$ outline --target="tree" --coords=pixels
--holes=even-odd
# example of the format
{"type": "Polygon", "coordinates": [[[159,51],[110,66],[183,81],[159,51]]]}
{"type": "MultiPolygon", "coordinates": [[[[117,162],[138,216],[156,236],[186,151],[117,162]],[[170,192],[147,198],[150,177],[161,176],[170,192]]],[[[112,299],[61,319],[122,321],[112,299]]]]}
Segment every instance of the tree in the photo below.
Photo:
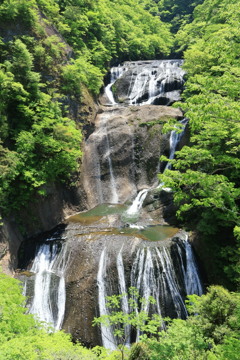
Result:
{"type": "Polygon", "coordinates": [[[71,340],[70,336],[61,331],[56,332],[48,331],[50,328],[36,320],[32,315],[28,314],[25,305],[25,297],[21,294],[22,290],[20,282],[4,274],[0,270],[0,360],[39,360],[43,359],[54,360],[96,360],[97,356],[90,350],[85,349],[78,344],[73,344],[71,340]]]}
{"type": "Polygon", "coordinates": [[[150,315],[144,310],[139,310],[139,306],[143,309],[146,305],[155,303],[154,298],[150,297],[147,299],[141,298],[137,289],[132,287],[129,290],[128,294],[125,294],[108,296],[106,305],[110,312],[97,318],[94,318],[93,325],[104,326],[110,328],[112,331],[121,354],[121,358],[124,359],[125,346],[131,342],[131,334],[134,328],[138,334],[146,334],[149,336],[157,336],[159,330],[162,326],[162,320],[160,316],[156,314],[150,315]],[[122,310],[122,304],[125,303],[124,310],[122,310]]]}
{"type": "Polygon", "coordinates": [[[208,359],[215,360],[225,359],[234,360],[239,357],[239,336],[240,324],[239,319],[240,311],[240,294],[232,293],[219,286],[211,286],[206,294],[200,297],[196,295],[188,295],[188,307],[189,316],[186,320],[176,319],[168,322],[166,330],[161,332],[158,339],[145,337],[143,340],[146,357],[134,357],[134,348],[129,358],[132,360],[170,360],[204,360],[208,359]]]}
{"type": "Polygon", "coordinates": [[[184,67],[187,73],[187,79],[183,95],[184,101],[173,106],[181,106],[189,120],[190,132],[190,146],[184,146],[171,161],[173,170],[169,170],[160,177],[163,182],[173,190],[174,200],[178,206],[178,215],[184,225],[199,232],[206,240],[206,247],[213,245],[218,250],[213,254],[219,258],[215,262],[221,261],[220,268],[231,268],[226,263],[226,248],[230,246],[235,254],[230,256],[233,262],[232,266],[235,270],[235,277],[228,277],[230,281],[238,282],[239,274],[236,274],[237,267],[238,247],[235,228],[239,227],[240,171],[239,159],[240,151],[240,127],[238,117],[240,108],[239,101],[240,94],[239,89],[239,1],[235,0],[230,3],[226,0],[206,0],[203,4],[196,7],[194,13],[194,20],[179,31],[177,38],[181,50],[186,49],[184,67]],[[218,244],[218,238],[222,241],[221,248],[218,244]],[[228,234],[223,241],[223,234],[228,234]],[[223,259],[221,254],[225,254],[223,259]]]}

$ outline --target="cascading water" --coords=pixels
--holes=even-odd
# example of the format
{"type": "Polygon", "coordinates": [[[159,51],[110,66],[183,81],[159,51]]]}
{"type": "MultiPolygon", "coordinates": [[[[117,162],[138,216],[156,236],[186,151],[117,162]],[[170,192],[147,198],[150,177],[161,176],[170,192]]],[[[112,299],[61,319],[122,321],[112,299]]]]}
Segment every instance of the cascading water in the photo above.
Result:
{"type": "Polygon", "coordinates": [[[148,189],[143,189],[138,193],[131,206],[127,209],[126,214],[132,217],[132,216],[139,213],[139,209],[140,210],[147,195],[148,191],[148,189]]]}
{"type": "MultiPolygon", "coordinates": [[[[147,104],[168,105],[180,99],[180,92],[182,88],[184,80],[183,79],[185,73],[181,66],[183,62],[182,60],[153,60],[155,61],[126,62],[121,66],[118,67],[118,72],[116,72],[116,68],[113,68],[113,72],[115,76],[113,80],[117,87],[119,83],[119,88],[121,95],[121,101],[131,105],[143,105],[147,104]],[[123,89],[123,85],[117,80],[122,76],[123,72],[129,79],[127,88],[123,89]]],[[[108,88],[107,86],[107,93],[109,100],[112,104],[116,104],[114,99],[114,103],[110,100],[114,98],[112,92],[111,93],[112,84],[111,81],[108,88]]]]}
{"type": "MultiPolygon", "coordinates": [[[[95,131],[90,135],[85,143],[83,164],[84,188],[88,198],[89,214],[84,214],[77,219],[73,219],[64,230],[64,241],[57,235],[43,242],[37,248],[32,266],[28,267],[31,276],[25,280],[25,292],[29,299],[29,310],[43,321],[50,322],[55,329],[61,328],[65,312],[64,326],[66,330],[76,334],[85,326],[82,337],[75,338],[84,343],[94,345],[99,344],[100,340],[92,341],[88,340],[89,334],[84,337],[91,327],[93,316],[108,314],[108,310],[105,297],[114,294],[125,294],[130,286],[136,287],[143,298],[147,299],[152,295],[157,301],[153,306],[147,301],[135,311],[145,310],[164,316],[185,318],[187,314],[184,301],[187,294],[195,293],[201,295],[202,287],[195,258],[191,246],[183,232],[173,241],[168,240],[178,233],[178,229],[169,229],[147,218],[145,222],[132,225],[128,218],[133,218],[140,210],[149,190],[156,181],[156,170],[160,151],[158,146],[152,179],[150,181],[147,175],[142,176],[142,168],[137,166],[141,161],[144,140],[132,130],[135,125],[133,115],[139,114],[141,109],[144,121],[136,120],[141,132],[146,125],[145,113],[150,115],[155,107],[150,104],[169,104],[179,99],[184,73],[181,68],[182,60],[164,60],[162,61],[128,62],[111,70],[111,79],[105,90],[105,99],[107,96],[107,107],[102,106],[95,122],[95,131]],[[81,320],[73,330],[68,320],[72,311],[74,319],[81,313],[81,320]],[[141,189],[130,207],[121,205],[137,193],[137,189],[141,189]],[[89,302],[94,313],[92,317],[87,310],[89,302]],[[111,92],[114,84],[114,89],[121,89],[120,95],[111,92]],[[71,309],[70,302],[74,301],[77,309],[71,309]],[[80,259],[75,260],[75,266],[72,265],[78,251],[80,259]],[[94,279],[90,281],[91,267],[94,274],[94,279]],[[121,125],[121,132],[115,127],[116,123],[121,125]],[[126,222],[123,221],[123,212],[128,217],[126,222]],[[129,122],[124,117],[128,110],[129,122]],[[117,158],[117,152],[125,155],[117,158]],[[127,163],[128,169],[120,167],[127,163]],[[155,230],[154,236],[147,234],[155,230]],[[65,280],[68,285],[66,294],[65,280]],[[98,313],[94,312],[98,304],[98,313]],[[93,207],[99,204],[99,209],[93,207]],[[71,256],[71,268],[69,265],[71,256]]],[[[113,329],[101,325],[102,343],[106,348],[113,349],[118,345],[113,335],[113,329]]],[[[173,130],[170,136],[170,159],[174,158],[174,153],[182,135],[173,130]]],[[[141,332],[133,332],[126,325],[125,332],[127,345],[139,338],[141,332]]],[[[122,299],[122,312],[129,313],[128,296],[124,295],[122,299]]],[[[152,167],[151,158],[144,161],[146,169],[152,167]]],[[[166,109],[160,106],[157,115],[166,109]]],[[[180,119],[181,113],[174,116],[180,119]]],[[[185,127],[185,119],[181,124],[185,127]]],[[[164,328],[164,322],[159,326],[164,328]]]]}
{"type": "Polygon", "coordinates": [[[25,280],[24,289],[25,295],[30,297],[30,303],[28,304],[29,312],[35,315],[38,319],[51,325],[56,330],[60,329],[64,318],[66,297],[65,280],[65,273],[69,262],[70,254],[65,243],[56,241],[54,238],[50,238],[49,241],[42,244],[37,247],[33,263],[29,271],[34,275],[25,280]],[[31,288],[34,287],[33,295],[31,299],[31,288]]]}
{"type": "MultiPolygon", "coordinates": [[[[150,310],[162,316],[169,316],[183,318],[187,318],[187,311],[185,305],[185,299],[186,295],[193,294],[201,295],[203,290],[199,276],[195,258],[190,244],[187,239],[187,235],[180,242],[173,245],[177,254],[174,260],[168,247],[146,246],[138,249],[132,261],[132,267],[129,281],[124,274],[124,265],[122,257],[122,249],[118,254],[116,259],[120,294],[126,293],[126,283],[138,289],[140,296],[147,299],[152,295],[156,300],[155,306],[150,310]]],[[[168,103],[170,103],[179,97],[179,92],[174,90],[171,84],[175,82],[182,86],[184,72],[178,69],[182,62],[161,62],[155,63],[154,71],[143,66],[137,67],[137,74],[134,78],[131,74],[130,86],[127,96],[127,100],[130,105],[139,104],[143,105],[152,104],[161,98],[162,94],[170,93],[168,103]]],[[[134,218],[137,213],[138,214],[147,195],[149,189],[143,189],[137,195],[131,206],[125,211],[124,219],[134,218]]],[[[180,123],[182,128],[180,133],[177,128],[171,132],[169,141],[170,145],[170,150],[169,159],[173,159],[177,146],[183,135],[187,120],[183,119],[180,123]]],[[[149,312],[151,304],[147,300],[139,309],[135,309],[136,312],[141,311],[149,312]]],[[[128,313],[127,298],[122,302],[122,308],[123,312],[128,313]]],[[[104,288],[108,288],[107,284],[106,269],[105,270],[105,277],[101,279],[101,283],[105,283],[104,288]]],[[[104,332],[102,332],[102,339],[103,343],[106,347],[111,346],[106,341],[104,332]]],[[[100,306],[100,316],[108,313],[106,308],[100,306]]],[[[99,286],[99,298],[100,304],[103,295],[99,286]]],[[[137,329],[136,337],[137,342],[141,333],[137,329]]],[[[171,164],[168,162],[164,170],[171,168],[171,164]]],[[[127,70],[131,68],[131,64],[127,64],[127,70]]],[[[105,248],[101,256],[105,256],[105,248]]],[[[102,265],[100,260],[99,273],[102,265]]],[[[109,99],[111,99],[112,94],[109,94],[109,99]]]]}
{"type": "MultiPolygon", "coordinates": [[[[181,139],[184,134],[184,131],[188,122],[188,121],[185,117],[183,120],[179,121],[180,127],[180,129],[171,131],[169,140],[170,146],[170,152],[168,158],[171,159],[169,160],[174,159],[176,149],[181,139]]],[[[171,169],[171,162],[168,162],[164,170],[171,169]]]]}
{"type": "MultiPolygon", "coordinates": [[[[196,294],[200,296],[203,294],[203,289],[199,275],[199,272],[193,252],[186,233],[182,233],[180,238],[174,239],[171,244],[167,246],[161,245],[147,245],[139,248],[132,256],[132,265],[130,273],[127,273],[124,268],[124,262],[122,258],[122,247],[116,257],[116,265],[118,272],[118,293],[123,295],[126,291],[126,283],[138,290],[140,296],[146,300],[136,311],[142,311],[156,313],[163,317],[170,316],[184,319],[188,316],[185,304],[185,299],[186,295],[196,294]],[[151,304],[147,301],[151,295],[156,300],[155,304],[151,304]]],[[[108,271],[105,260],[107,256],[106,249],[104,249],[101,256],[98,275],[100,308],[100,313],[104,315],[108,314],[106,307],[100,302],[104,301],[104,296],[109,295],[105,290],[111,288],[109,281],[108,271]]],[[[105,335],[102,331],[102,340],[105,347],[113,348],[114,340],[110,334],[105,335]],[[111,345],[107,342],[111,337],[111,345]]],[[[122,312],[128,313],[127,297],[122,304],[122,312]]],[[[135,341],[138,341],[141,332],[137,329],[135,341]]],[[[162,328],[164,328],[164,323],[161,324],[162,328]]]]}
{"type": "MultiPolygon", "coordinates": [[[[106,315],[108,314],[108,310],[106,304],[106,298],[107,294],[106,287],[106,275],[107,277],[106,271],[107,263],[106,250],[105,248],[102,252],[100,259],[98,272],[97,277],[97,281],[99,292],[99,311],[101,315],[106,315]]],[[[101,331],[103,346],[109,349],[115,350],[116,346],[116,342],[111,328],[108,327],[101,324],[101,331]]]]}
{"type": "Polygon", "coordinates": [[[118,196],[116,178],[115,180],[114,172],[111,155],[111,147],[109,135],[108,124],[109,118],[114,115],[114,110],[112,111],[99,114],[99,119],[96,125],[96,130],[91,136],[88,140],[85,145],[85,154],[86,152],[85,160],[87,164],[88,169],[85,170],[89,172],[89,177],[87,180],[88,186],[90,183],[90,188],[95,188],[96,192],[96,198],[95,200],[97,204],[106,203],[108,202],[113,204],[118,203],[119,199],[118,196]],[[107,187],[102,184],[101,178],[103,171],[103,166],[106,170],[107,176],[109,180],[107,187]]]}
{"type": "Polygon", "coordinates": [[[115,67],[111,68],[110,75],[110,81],[108,85],[104,88],[106,96],[107,97],[109,101],[109,105],[113,105],[117,104],[115,101],[113,94],[111,89],[116,80],[120,78],[125,71],[127,71],[127,68],[122,66],[117,66],[119,67],[115,67]]]}

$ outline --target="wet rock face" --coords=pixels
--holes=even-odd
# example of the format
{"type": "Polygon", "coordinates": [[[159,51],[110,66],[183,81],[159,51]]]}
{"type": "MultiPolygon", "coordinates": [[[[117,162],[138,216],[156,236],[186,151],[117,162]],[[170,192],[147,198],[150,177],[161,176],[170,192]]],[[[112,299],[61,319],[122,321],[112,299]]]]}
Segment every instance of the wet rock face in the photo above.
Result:
{"type": "Polygon", "coordinates": [[[63,329],[72,334],[74,340],[76,340],[87,346],[91,347],[102,344],[100,329],[91,325],[94,317],[99,316],[97,275],[98,271],[99,261],[102,252],[107,243],[112,243],[112,248],[108,257],[108,275],[109,285],[112,291],[109,293],[117,293],[117,284],[116,280],[117,276],[116,261],[117,251],[119,251],[125,239],[129,241],[129,237],[124,237],[110,233],[100,234],[96,230],[96,233],[89,236],[79,238],[78,241],[75,237],[76,245],[71,242],[75,254],[67,271],[66,278],[66,308],[63,329]]]}
{"type": "Polygon", "coordinates": [[[83,184],[88,197],[88,203],[90,207],[106,202],[124,202],[134,196],[137,192],[143,188],[152,186],[156,179],[156,175],[160,170],[160,166],[159,159],[162,154],[169,156],[169,135],[161,135],[162,125],[171,118],[181,119],[183,115],[180,110],[162,106],[143,105],[127,107],[119,106],[109,108],[105,108],[103,113],[98,114],[94,133],[90,135],[85,144],[83,163],[83,184]]]}
{"type": "Polygon", "coordinates": [[[116,102],[128,104],[138,104],[142,103],[158,105],[169,105],[176,101],[180,100],[180,94],[184,83],[183,78],[185,73],[180,67],[182,64],[182,60],[156,60],[152,61],[125,62],[122,66],[122,75],[117,79],[112,88],[116,102]]]}
{"type": "MultiPolygon", "coordinates": [[[[192,280],[187,269],[187,260],[193,262],[186,253],[187,246],[186,233],[178,229],[163,225],[159,225],[158,221],[151,219],[151,225],[145,227],[141,226],[131,227],[123,221],[127,207],[122,205],[110,205],[104,204],[84,213],[80,213],[70,217],[65,225],[60,227],[40,238],[30,239],[23,248],[21,254],[19,268],[23,269],[19,273],[19,278],[28,286],[24,285],[30,304],[39,294],[34,293],[37,274],[31,266],[35,258],[44,259],[36,254],[35,250],[47,245],[52,249],[50,253],[46,248],[42,255],[45,254],[44,263],[50,262],[46,272],[41,267],[41,273],[48,273],[51,277],[49,291],[45,292],[46,286],[43,287],[44,297],[53,301],[49,309],[57,321],[59,312],[57,308],[59,304],[58,299],[59,290],[52,285],[59,283],[58,279],[64,274],[66,294],[65,310],[62,328],[73,336],[74,340],[90,347],[101,345],[103,340],[99,329],[91,326],[93,319],[101,314],[100,302],[108,295],[125,293],[130,286],[137,287],[141,296],[146,297],[148,293],[156,298],[157,302],[150,311],[160,313],[164,317],[168,316],[186,318],[186,312],[184,301],[187,291],[186,284],[189,282],[195,284],[197,277],[192,280]],[[56,245],[58,250],[55,257],[51,255],[56,245]],[[105,287],[101,291],[101,283],[105,287]]],[[[147,213],[143,209],[138,222],[143,225],[149,221],[147,213]]]]}
{"type": "MultiPolygon", "coordinates": [[[[106,256],[106,273],[105,275],[106,295],[119,293],[118,272],[116,263],[118,254],[121,250],[124,264],[124,268],[126,288],[132,286],[131,281],[131,273],[138,249],[149,247],[161,246],[169,247],[169,252],[174,243],[169,240],[150,243],[140,237],[136,234],[129,235],[119,234],[115,234],[113,229],[110,226],[111,221],[106,223],[92,226],[92,233],[84,235],[80,233],[87,230],[79,225],[70,223],[66,230],[68,245],[74,255],[71,259],[66,275],[66,308],[63,326],[63,329],[72,334],[74,340],[78,341],[85,345],[90,347],[102,344],[101,334],[99,328],[91,326],[94,317],[99,316],[99,302],[98,283],[97,279],[98,275],[100,257],[104,248],[107,249],[106,256]]],[[[171,299],[162,303],[162,307],[164,312],[164,316],[177,316],[173,309],[171,299]]]]}
{"type": "Polygon", "coordinates": [[[165,223],[178,226],[179,222],[176,217],[176,211],[177,209],[173,201],[173,194],[171,191],[167,191],[162,189],[157,189],[157,188],[149,191],[143,203],[143,207],[152,217],[157,218],[163,223],[165,223]]]}

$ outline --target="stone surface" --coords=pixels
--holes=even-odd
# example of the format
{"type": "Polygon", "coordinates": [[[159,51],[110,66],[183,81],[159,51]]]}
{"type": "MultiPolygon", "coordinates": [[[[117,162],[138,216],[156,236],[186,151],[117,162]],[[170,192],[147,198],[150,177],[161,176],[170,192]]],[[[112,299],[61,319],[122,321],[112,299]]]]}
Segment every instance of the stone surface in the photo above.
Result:
{"type": "MultiPolygon", "coordinates": [[[[122,66],[114,68],[117,75],[121,69],[121,73],[113,84],[112,89],[114,96],[116,102],[124,104],[140,104],[169,105],[176,101],[180,100],[180,96],[184,81],[183,79],[185,72],[181,67],[182,63],[182,60],[151,60],[147,61],[124,62],[122,66]]],[[[104,95],[101,99],[102,103],[106,103],[106,98],[104,95]]]]}
{"type": "Polygon", "coordinates": [[[140,189],[151,187],[156,181],[156,175],[160,169],[160,165],[159,161],[160,155],[169,155],[169,135],[164,135],[161,133],[162,125],[171,118],[181,119],[184,116],[180,110],[163,106],[144,105],[142,106],[131,106],[129,107],[119,106],[108,108],[102,108],[96,119],[95,130],[89,137],[84,146],[83,171],[83,185],[87,195],[89,207],[91,208],[99,203],[113,202],[113,192],[117,192],[117,202],[122,203],[133,198],[140,189]],[[115,183],[115,190],[113,187],[113,180],[115,183]]]}

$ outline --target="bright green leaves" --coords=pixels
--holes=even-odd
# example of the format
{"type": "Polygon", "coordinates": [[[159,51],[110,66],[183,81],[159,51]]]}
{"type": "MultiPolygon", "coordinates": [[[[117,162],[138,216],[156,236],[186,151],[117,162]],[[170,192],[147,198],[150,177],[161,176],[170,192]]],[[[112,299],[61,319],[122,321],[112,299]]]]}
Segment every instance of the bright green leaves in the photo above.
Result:
{"type": "MultiPolygon", "coordinates": [[[[207,359],[216,360],[230,359],[233,360],[239,357],[237,341],[239,334],[239,314],[240,299],[239,294],[231,293],[219,286],[211,286],[208,290],[207,294],[200,297],[193,295],[188,296],[188,309],[190,316],[185,320],[175,319],[169,322],[166,331],[160,332],[158,341],[156,338],[144,339],[145,351],[148,355],[147,360],[166,360],[170,359],[177,360],[190,360],[194,359],[203,360],[207,359]],[[237,349],[232,349],[235,344],[237,349]],[[224,359],[222,351],[224,351],[225,357],[224,359]],[[229,358],[226,354],[230,354],[229,358]]],[[[134,360],[139,359],[136,357],[129,357],[134,360]]]]}
{"type": "MultiPolygon", "coordinates": [[[[62,24],[66,25],[67,31],[63,30],[63,34],[71,45],[83,55],[87,52],[89,56],[89,62],[96,66],[102,71],[108,66],[111,59],[118,59],[118,61],[129,59],[148,59],[169,54],[173,41],[168,24],[163,24],[157,16],[153,16],[144,8],[144,4],[136,0],[116,1],[105,0],[99,1],[91,1],[67,0],[60,3],[61,15],[53,17],[49,11],[49,2],[42,0],[39,2],[43,10],[51,17],[54,22],[57,18],[57,24],[60,30],[63,28],[62,24]]],[[[55,2],[51,1],[53,7],[55,2]]]]}
{"type": "MultiPolygon", "coordinates": [[[[188,41],[188,47],[184,55],[185,59],[184,66],[187,73],[187,80],[183,95],[185,102],[180,105],[185,111],[185,116],[190,119],[189,124],[191,134],[189,147],[185,146],[176,155],[175,159],[171,161],[174,171],[169,171],[161,177],[166,185],[171,187],[174,192],[174,198],[179,207],[178,215],[187,226],[198,230],[206,235],[209,242],[215,242],[213,235],[220,238],[224,228],[228,229],[229,239],[225,239],[225,254],[231,250],[226,247],[232,237],[231,231],[235,226],[239,226],[239,204],[240,192],[239,188],[240,170],[239,158],[240,154],[240,127],[239,120],[240,106],[239,102],[240,94],[240,62],[239,57],[240,45],[239,17],[240,19],[239,0],[230,3],[226,0],[207,0],[195,9],[193,22],[180,30],[176,37],[182,50],[188,41]]],[[[235,280],[238,282],[237,265],[238,246],[235,242],[236,248],[231,246],[232,251],[231,258],[234,263],[225,265],[231,279],[230,272],[235,273],[235,280]]]]}
{"type": "Polygon", "coordinates": [[[45,327],[34,319],[32,315],[26,314],[27,310],[24,306],[25,304],[25,299],[21,292],[20,283],[15,279],[9,277],[0,271],[0,360],[41,360],[45,359],[52,360],[70,360],[93,360],[97,359],[93,352],[84,348],[78,344],[74,345],[71,341],[70,336],[62,332],[48,333],[45,327]]]}
{"type": "MultiPolygon", "coordinates": [[[[43,100],[41,106],[43,113],[40,111],[30,131],[21,131],[17,137],[16,146],[16,150],[18,153],[18,179],[25,193],[25,202],[34,190],[49,182],[58,180],[63,181],[69,178],[72,173],[78,169],[78,160],[81,155],[80,147],[81,137],[80,131],[76,129],[75,124],[72,120],[59,116],[56,110],[58,110],[46,94],[43,100]]],[[[24,199],[21,199],[23,205],[24,199]]],[[[18,198],[17,194],[14,195],[18,198]]]]}
{"type": "MultiPolygon", "coordinates": [[[[8,212],[10,208],[19,209],[37,194],[44,195],[46,191],[43,187],[47,183],[57,181],[65,181],[69,179],[70,175],[78,169],[81,154],[80,145],[82,137],[80,130],[76,129],[76,124],[71,120],[63,116],[63,107],[59,99],[63,100],[64,96],[58,93],[60,79],[56,77],[60,72],[65,44],[56,36],[44,37],[37,42],[29,30],[26,35],[19,36],[19,34],[7,41],[1,42],[0,89],[0,134],[2,141],[0,151],[0,165],[2,171],[0,177],[0,198],[1,210],[8,212]],[[41,78],[40,73],[36,72],[36,68],[41,69],[45,84],[40,82],[41,78]],[[51,84],[46,82],[46,78],[51,79],[51,84]]],[[[8,6],[12,6],[17,12],[11,15],[18,21],[18,16],[24,8],[27,12],[29,5],[33,10],[35,1],[20,0],[22,1],[4,1],[0,6],[0,14],[9,10],[8,6]]],[[[89,78],[94,78],[93,83],[94,85],[97,81],[90,65],[88,69],[84,68],[82,72],[87,73],[85,82],[90,82],[89,78]]]]}
{"type": "Polygon", "coordinates": [[[124,348],[127,341],[129,341],[132,329],[139,330],[142,334],[155,335],[157,336],[162,325],[162,320],[160,316],[156,314],[150,316],[144,311],[138,308],[143,308],[148,304],[155,304],[155,299],[151,296],[146,299],[145,298],[141,298],[137,289],[133,287],[130,287],[128,293],[129,294],[113,295],[106,298],[107,302],[106,304],[109,310],[109,314],[94,318],[93,325],[112,327],[115,338],[116,337],[119,348],[122,354],[122,360],[124,357],[124,348]],[[122,311],[122,301],[128,302],[129,312],[122,311]]]}
{"type": "Polygon", "coordinates": [[[81,56],[72,62],[72,64],[66,65],[63,69],[62,78],[63,76],[63,84],[62,88],[65,93],[69,95],[81,95],[81,85],[83,84],[89,88],[94,94],[98,93],[102,84],[103,73],[99,69],[99,68],[91,64],[87,59],[81,56]]]}
{"type": "Polygon", "coordinates": [[[16,19],[21,19],[22,24],[27,25],[28,27],[32,26],[36,23],[37,19],[36,8],[36,1],[34,0],[3,0],[2,2],[1,0],[0,13],[0,18],[1,22],[4,22],[9,23],[13,21],[16,21],[16,19]]]}
{"type": "Polygon", "coordinates": [[[240,300],[239,293],[231,293],[225,289],[219,286],[211,286],[208,293],[200,297],[193,295],[188,296],[189,300],[189,305],[188,309],[192,315],[198,314],[196,322],[198,322],[201,329],[205,336],[214,340],[215,344],[222,343],[225,337],[234,332],[240,330],[238,321],[239,319],[239,310],[240,300]]]}
{"type": "Polygon", "coordinates": [[[186,172],[172,171],[166,171],[166,174],[160,176],[160,180],[164,182],[165,185],[172,188],[175,202],[179,205],[179,209],[177,213],[181,219],[191,221],[193,229],[196,225],[200,231],[206,233],[215,233],[219,226],[232,226],[239,220],[239,213],[236,201],[240,195],[240,191],[234,187],[234,183],[229,182],[227,178],[222,175],[212,175],[199,171],[187,169],[186,172]],[[212,224],[211,219],[214,219],[214,225],[212,224]]]}

